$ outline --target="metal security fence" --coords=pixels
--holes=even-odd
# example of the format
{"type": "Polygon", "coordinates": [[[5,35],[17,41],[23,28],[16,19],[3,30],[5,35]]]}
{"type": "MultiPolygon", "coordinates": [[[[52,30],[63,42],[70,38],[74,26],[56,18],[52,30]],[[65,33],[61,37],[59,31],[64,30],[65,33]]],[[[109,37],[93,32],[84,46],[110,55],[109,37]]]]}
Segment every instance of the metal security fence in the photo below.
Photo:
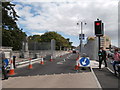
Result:
{"type": "Polygon", "coordinates": [[[29,42],[28,45],[28,50],[51,50],[51,42],[29,42]]]}
{"type": "Polygon", "coordinates": [[[51,47],[51,42],[28,42],[28,46],[29,54],[30,57],[37,58],[43,56],[43,57],[50,56],[52,54],[51,47]]]}

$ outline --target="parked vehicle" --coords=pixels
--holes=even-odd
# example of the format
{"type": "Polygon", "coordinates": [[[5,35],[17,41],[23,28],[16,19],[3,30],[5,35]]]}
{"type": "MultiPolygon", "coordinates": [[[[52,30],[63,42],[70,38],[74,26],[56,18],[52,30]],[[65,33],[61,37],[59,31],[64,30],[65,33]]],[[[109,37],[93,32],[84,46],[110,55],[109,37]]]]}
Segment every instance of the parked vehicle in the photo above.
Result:
{"type": "Polygon", "coordinates": [[[73,53],[76,53],[76,50],[73,50],[73,53]]]}
{"type": "Polygon", "coordinates": [[[108,58],[112,58],[114,54],[114,52],[112,51],[106,51],[108,58]]]}

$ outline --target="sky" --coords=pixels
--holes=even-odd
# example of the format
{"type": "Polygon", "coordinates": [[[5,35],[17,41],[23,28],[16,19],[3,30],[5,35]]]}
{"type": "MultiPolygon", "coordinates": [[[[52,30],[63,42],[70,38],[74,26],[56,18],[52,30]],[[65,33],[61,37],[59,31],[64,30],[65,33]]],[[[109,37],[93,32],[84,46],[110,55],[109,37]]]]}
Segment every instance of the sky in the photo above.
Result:
{"type": "MultiPolygon", "coordinates": [[[[70,38],[70,41],[74,43],[73,44],[74,46],[78,46],[80,42],[78,37],[80,32],[80,25],[77,25],[78,22],[83,22],[83,27],[83,31],[87,39],[88,36],[95,36],[94,31],[94,21],[98,18],[104,22],[105,26],[104,31],[105,29],[105,35],[111,37],[112,43],[112,45],[118,46],[118,1],[120,0],[27,0],[23,2],[23,0],[15,0],[11,2],[15,4],[16,4],[15,9],[17,13],[21,18],[17,21],[18,26],[21,28],[23,28],[23,31],[27,33],[28,37],[30,35],[38,34],[41,35],[48,31],[55,31],[60,34],[66,38],[70,38]],[[87,23],[86,26],[84,23],[87,23]]],[[[85,40],[84,43],[86,42],[85,40]]]]}

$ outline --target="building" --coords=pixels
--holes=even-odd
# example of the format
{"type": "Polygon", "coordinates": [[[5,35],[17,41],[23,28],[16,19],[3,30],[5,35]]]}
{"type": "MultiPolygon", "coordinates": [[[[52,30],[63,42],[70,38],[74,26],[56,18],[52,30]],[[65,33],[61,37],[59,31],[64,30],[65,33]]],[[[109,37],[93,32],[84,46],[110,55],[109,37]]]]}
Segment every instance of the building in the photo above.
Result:
{"type": "MultiPolygon", "coordinates": [[[[110,37],[105,35],[105,36],[100,37],[100,42],[101,40],[100,45],[101,43],[100,47],[102,47],[106,50],[108,50],[111,44],[111,38],[110,37]]],[[[90,40],[94,40],[98,38],[96,37],[88,37],[88,42],[90,40]]]]}
{"type": "Polygon", "coordinates": [[[102,47],[107,50],[107,48],[108,50],[111,44],[111,40],[110,37],[106,36],[104,36],[100,38],[101,42],[101,47],[102,47]]]}

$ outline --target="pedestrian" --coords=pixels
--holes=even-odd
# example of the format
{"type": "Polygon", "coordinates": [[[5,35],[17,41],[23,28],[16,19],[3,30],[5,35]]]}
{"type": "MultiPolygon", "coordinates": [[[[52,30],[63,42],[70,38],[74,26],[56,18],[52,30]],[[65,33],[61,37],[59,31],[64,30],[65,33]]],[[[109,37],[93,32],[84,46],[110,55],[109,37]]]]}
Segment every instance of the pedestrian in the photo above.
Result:
{"type": "MultiPolygon", "coordinates": [[[[120,64],[120,54],[118,53],[118,48],[117,48],[114,50],[114,55],[113,55],[113,64],[112,65],[113,65],[114,73],[115,75],[117,75],[116,71],[117,72],[116,66],[117,64],[120,64]]],[[[120,70],[118,70],[119,72],[120,70]]],[[[119,68],[118,69],[119,69],[119,68]]]]}
{"type": "Polygon", "coordinates": [[[7,71],[6,67],[7,68],[6,60],[7,60],[4,55],[3,53],[2,58],[2,71],[3,79],[2,80],[8,79],[7,71]]]}
{"type": "Polygon", "coordinates": [[[107,63],[106,60],[107,56],[106,51],[102,48],[104,47],[101,47],[98,53],[99,59],[99,69],[102,70],[101,67],[102,61],[104,61],[105,65],[105,67],[107,67],[107,63]]]}

